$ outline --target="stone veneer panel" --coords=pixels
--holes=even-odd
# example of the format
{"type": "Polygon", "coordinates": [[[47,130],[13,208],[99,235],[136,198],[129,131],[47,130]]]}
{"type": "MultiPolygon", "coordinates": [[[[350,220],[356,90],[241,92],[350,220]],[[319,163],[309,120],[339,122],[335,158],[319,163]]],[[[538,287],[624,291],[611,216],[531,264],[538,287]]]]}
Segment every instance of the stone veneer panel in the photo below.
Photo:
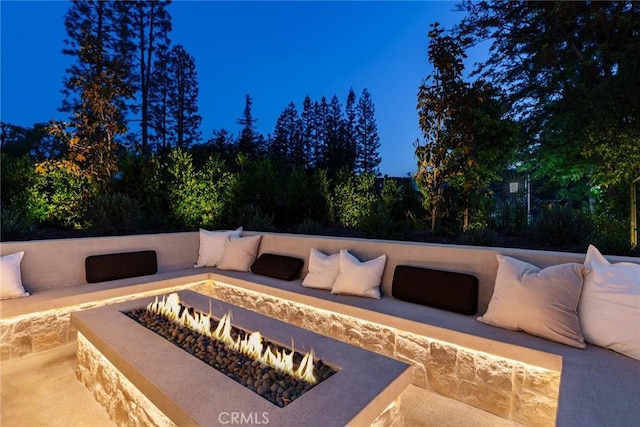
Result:
{"type": "Polygon", "coordinates": [[[109,416],[118,426],[135,427],[143,426],[154,427],[177,427],[174,423],[167,417],[143,394],[105,357],[81,334],[78,334],[78,342],[77,355],[78,365],[77,376],[81,383],[90,391],[96,400],[107,412],[109,416]]]}
{"type": "Polygon", "coordinates": [[[383,354],[411,364],[413,368],[412,383],[419,387],[433,390],[443,395],[511,420],[530,426],[550,426],[555,425],[560,378],[560,373],[520,362],[476,351],[438,340],[306,305],[219,282],[205,282],[191,289],[196,291],[239,306],[369,350],[383,354]]]}
{"type": "Polygon", "coordinates": [[[135,299],[163,294],[202,285],[200,282],[176,286],[107,299],[27,314],[0,320],[0,360],[4,361],[47,350],[76,341],[76,331],[70,322],[70,314],[75,311],[113,304],[135,299]]]}
{"type": "Polygon", "coordinates": [[[405,421],[404,416],[401,410],[401,395],[396,400],[391,403],[378,418],[372,422],[370,427],[401,427],[405,425],[405,421]]]}

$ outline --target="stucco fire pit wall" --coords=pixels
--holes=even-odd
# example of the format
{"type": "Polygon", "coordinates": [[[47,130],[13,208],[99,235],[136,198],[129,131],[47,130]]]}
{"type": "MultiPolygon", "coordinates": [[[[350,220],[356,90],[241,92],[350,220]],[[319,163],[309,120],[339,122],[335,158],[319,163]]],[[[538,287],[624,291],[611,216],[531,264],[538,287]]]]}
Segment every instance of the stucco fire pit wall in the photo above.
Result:
{"type": "Polygon", "coordinates": [[[289,346],[293,336],[297,351],[308,351],[312,346],[317,357],[336,368],[338,372],[283,408],[279,408],[126,316],[121,311],[144,307],[153,300],[149,298],[72,313],[71,320],[78,333],[78,376],[119,425],[134,425],[141,421],[155,425],[228,425],[232,417],[265,424],[318,426],[337,425],[400,425],[399,396],[411,382],[411,368],[407,364],[202,295],[191,291],[180,291],[179,295],[184,304],[206,312],[210,309],[217,318],[231,309],[233,316],[233,325],[249,331],[259,330],[270,341],[289,346]]]}

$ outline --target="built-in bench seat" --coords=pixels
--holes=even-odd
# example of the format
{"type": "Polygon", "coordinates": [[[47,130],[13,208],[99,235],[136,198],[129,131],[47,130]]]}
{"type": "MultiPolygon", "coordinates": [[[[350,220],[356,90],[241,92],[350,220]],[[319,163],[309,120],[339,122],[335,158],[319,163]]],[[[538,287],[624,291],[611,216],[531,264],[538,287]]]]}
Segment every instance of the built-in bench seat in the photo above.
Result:
{"type": "Polygon", "coordinates": [[[176,287],[180,288],[186,285],[190,286],[197,282],[210,279],[206,270],[186,269],[145,276],[103,282],[89,285],[85,284],[41,291],[35,293],[27,298],[17,298],[0,301],[0,319],[6,319],[51,310],[93,303],[157,291],[160,293],[176,287]]]}
{"type": "MultiPolygon", "coordinates": [[[[640,417],[640,361],[589,344],[584,351],[518,332],[509,331],[479,323],[476,318],[401,301],[389,296],[394,267],[400,263],[474,274],[479,280],[479,313],[484,313],[491,297],[497,268],[496,253],[511,255],[543,267],[566,262],[582,262],[582,255],[510,249],[471,248],[410,243],[273,234],[264,234],[259,252],[296,256],[307,260],[311,247],[330,253],[346,247],[365,260],[387,253],[387,263],[382,280],[383,296],[381,300],[332,294],[326,291],[301,287],[301,279],[289,282],[249,273],[192,268],[198,252],[198,232],[138,236],[35,242],[12,242],[1,246],[2,255],[24,250],[23,279],[31,297],[0,301],[0,331],[3,360],[72,341],[74,333],[68,326],[69,311],[188,288],[407,362],[414,366],[414,384],[527,425],[597,426],[605,425],[620,426],[633,425],[640,417]],[[158,255],[158,274],[87,285],[84,277],[84,258],[89,255],[133,251],[154,249],[158,255]],[[43,345],[25,344],[28,324],[44,331],[43,345]],[[60,337],[51,323],[66,324],[66,336],[60,337]]],[[[634,259],[613,257],[612,261],[638,261],[634,259]]]]}
{"type": "MultiPolygon", "coordinates": [[[[352,296],[334,295],[327,291],[302,287],[300,280],[290,282],[264,277],[257,278],[250,273],[218,272],[211,273],[211,279],[242,288],[336,313],[408,332],[420,336],[433,338],[465,348],[561,372],[556,423],[561,426],[626,426],[635,424],[640,417],[640,362],[631,358],[601,347],[590,345],[585,349],[578,349],[519,332],[502,329],[478,322],[474,316],[467,316],[398,300],[386,295],[379,300],[352,296]]],[[[241,293],[232,302],[259,310],[261,305],[265,314],[278,314],[272,305],[243,298],[241,293]]],[[[455,398],[457,393],[452,390],[448,391],[436,383],[430,385],[441,393],[455,398]]],[[[547,425],[544,414],[539,413],[538,425],[547,425]]],[[[282,320],[295,321],[290,315],[282,320]]],[[[315,332],[323,333],[322,326],[315,332]]],[[[543,410],[544,402],[538,408],[543,410]]]]}

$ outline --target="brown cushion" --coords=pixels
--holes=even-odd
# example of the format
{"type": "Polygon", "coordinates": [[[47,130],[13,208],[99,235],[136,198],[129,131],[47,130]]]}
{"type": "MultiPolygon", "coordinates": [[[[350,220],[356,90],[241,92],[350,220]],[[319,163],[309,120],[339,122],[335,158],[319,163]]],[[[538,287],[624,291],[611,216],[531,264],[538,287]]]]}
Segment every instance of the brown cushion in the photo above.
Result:
{"type": "Polygon", "coordinates": [[[157,273],[157,264],[156,251],[145,251],[122,253],[89,256],[85,259],[86,279],[88,283],[94,283],[153,274],[157,273]]]}
{"type": "Polygon", "coordinates": [[[463,314],[472,315],[477,312],[478,296],[478,281],[476,277],[468,274],[453,272],[403,265],[399,265],[395,268],[392,286],[392,296],[401,300],[463,314]]]}
{"type": "Polygon", "coordinates": [[[280,255],[266,253],[262,253],[251,267],[251,272],[261,275],[289,281],[295,279],[299,274],[304,264],[303,260],[298,258],[280,255]]]}

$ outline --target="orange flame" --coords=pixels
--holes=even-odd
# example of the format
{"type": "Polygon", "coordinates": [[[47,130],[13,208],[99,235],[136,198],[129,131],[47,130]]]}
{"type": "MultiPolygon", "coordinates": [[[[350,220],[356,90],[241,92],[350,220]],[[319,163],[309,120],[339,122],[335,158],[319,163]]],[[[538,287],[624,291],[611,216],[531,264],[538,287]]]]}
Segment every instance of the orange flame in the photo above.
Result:
{"type": "Polygon", "coordinates": [[[286,373],[312,384],[318,382],[313,373],[314,352],[311,350],[305,354],[298,368],[294,370],[293,361],[294,350],[292,340],[292,348],[288,354],[285,350],[273,349],[269,346],[264,347],[261,334],[257,331],[234,340],[231,335],[231,311],[222,316],[215,330],[211,332],[211,325],[212,313],[207,314],[197,311],[192,315],[186,308],[180,317],[181,303],[178,293],[173,293],[158,300],[157,296],[154,302],[147,305],[147,310],[162,315],[176,324],[187,327],[193,331],[226,344],[233,350],[241,353],[282,372],[286,373]]]}

